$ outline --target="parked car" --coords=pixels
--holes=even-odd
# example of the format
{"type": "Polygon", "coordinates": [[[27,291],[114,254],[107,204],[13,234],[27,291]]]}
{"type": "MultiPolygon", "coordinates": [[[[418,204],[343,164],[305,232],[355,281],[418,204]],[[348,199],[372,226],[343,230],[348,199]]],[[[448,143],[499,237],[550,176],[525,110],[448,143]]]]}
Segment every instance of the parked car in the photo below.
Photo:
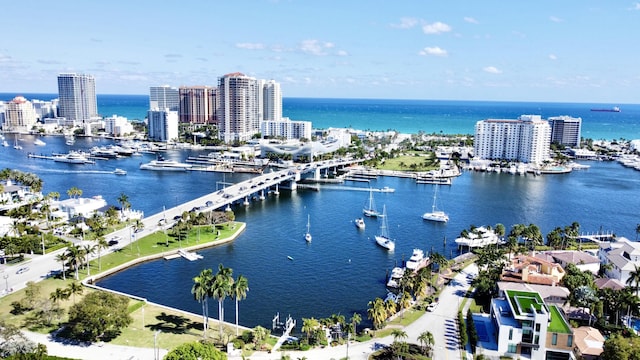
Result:
{"type": "Polygon", "coordinates": [[[433,302],[427,306],[427,310],[428,312],[432,312],[437,308],[438,304],[438,302],[433,302]]]}

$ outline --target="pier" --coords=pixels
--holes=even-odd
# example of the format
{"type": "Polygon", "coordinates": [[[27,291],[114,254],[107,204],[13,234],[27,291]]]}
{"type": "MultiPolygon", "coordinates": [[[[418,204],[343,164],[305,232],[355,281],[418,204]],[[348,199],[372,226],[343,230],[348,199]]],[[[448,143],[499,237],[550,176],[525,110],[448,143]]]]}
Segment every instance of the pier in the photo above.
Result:
{"type": "Polygon", "coordinates": [[[273,352],[277,351],[284,342],[290,338],[290,334],[296,324],[296,320],[289,315],[286,319],[284,323],[280,321],[280,316],[279,311],[274,317],[272,321],[272,329],[274,330],[278,329],[282,329],[283,333],[274,346],[271,351],[273,352]]]}

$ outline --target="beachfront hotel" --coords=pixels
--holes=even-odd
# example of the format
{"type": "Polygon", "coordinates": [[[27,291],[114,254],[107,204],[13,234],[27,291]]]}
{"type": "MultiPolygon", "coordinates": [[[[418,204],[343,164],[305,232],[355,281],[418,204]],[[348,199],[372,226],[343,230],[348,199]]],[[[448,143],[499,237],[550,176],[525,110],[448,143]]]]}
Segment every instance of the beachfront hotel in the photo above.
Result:
{"type": "Polygon", "coordinates": [[[79,122],[86,123],[98,117],[97,101],[94,76],[85,74],[65,73],[58,75],[58,93],[59,99],[58,116],[72,122],[79,122]]]}
{"type": "Polygon", "coordinates": [[[17,96],[11,101],[7,105],[5,112],[5,120],[3,126],[3,131],[10,131],[27,132],[37,121],[37,115],[34,107],[32,103],[21,96],[17,96]]]}
{"type": "Polygon", "coordinates": [[[564,360],[575,359],[573,351],[575,346],[573,331],[559,308],[555,305],[545,303],[539,293],[531,291],[504,290],[501,297],[492,299],[490,317],[496,330],[494,337],[497,341],[499,353],[508,355],[521,356],[534,360],[564,360]]]}
{"type": "Polygon", "coordinates": [[[563,116],[549,117],[548,120],[551,126],[551,142],[572,147],[577,147],[580,145],[581,133],[581,118],[575,118],[567,115],[563,116]]]}
{"type": "Polygon", "coordinates": [[[474,146],[474,154],[476,158],[490,160],[498,160],[517,161],[525,163],[541,163],[549,158],[549,149],[551,141],[551,129],[548,122],[541,119],[540,115],[522,115],[517,119],[490,119],[477,122],[475,127],[474,146]]]}

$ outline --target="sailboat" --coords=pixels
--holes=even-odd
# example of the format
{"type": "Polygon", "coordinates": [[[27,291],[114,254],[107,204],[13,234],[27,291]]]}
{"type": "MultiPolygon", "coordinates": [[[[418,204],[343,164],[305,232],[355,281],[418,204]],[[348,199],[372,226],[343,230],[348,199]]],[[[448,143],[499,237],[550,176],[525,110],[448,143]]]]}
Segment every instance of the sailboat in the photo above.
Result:
{"type": "Polygon", "coordinates": [[[310,233],[310,215],[308,215],[307,230],[305,236],[304,236],[306,241],[309,242],[313,241],[312,240],[312,235],[310,233]]]}
{"type": "Polygon", "coordinates": [[[372,217],[376,217],[380,215],[380,214],[376,209],[373,196],[373,191],[370,187],[370,193],[368,203],[363,209],[363,213],[365,216],[372,217]]]}
{"type": "Polygon", "coordinates": [[[432,212],[427,212],[423,214],[422,218],[425,220],[433,221],[438,222],[447,222],[449,219],[448,215],[443,211],[439,210],[437,210],[436,205],[436,204],[438,185],[436,185],[434,189],[433,201],[432,208],[432,212]]]}
{"type": "Polygon", "coordinates": [[[18,142],[18,137],[16,136],[13,148],[18,150],[22,150],[23,148],[18,142]]]}
{"type": "Polygon", "coordinates": [[[375,236],[376,243],[380,246],[390,251],[394,251],[395,247],[395,241],[390,238],[388,232],[388,227],[386,211],[386,206],[383,206],[383,212],[381,216],[382,219],[380,229],[380,234],[375,236]]]}

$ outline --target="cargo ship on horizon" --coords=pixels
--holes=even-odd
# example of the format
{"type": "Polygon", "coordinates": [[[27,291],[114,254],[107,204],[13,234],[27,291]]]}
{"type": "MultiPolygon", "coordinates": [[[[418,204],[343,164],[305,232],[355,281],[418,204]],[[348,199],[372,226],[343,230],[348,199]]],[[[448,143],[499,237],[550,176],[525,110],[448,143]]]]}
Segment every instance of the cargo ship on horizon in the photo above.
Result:
{"type": "Polygon", "coordinates": [[[591,111],[602,112],[619,112],[621,111],[619,107],[617,106],[615,106],[611,108],[592,108],[591,111]]]}

